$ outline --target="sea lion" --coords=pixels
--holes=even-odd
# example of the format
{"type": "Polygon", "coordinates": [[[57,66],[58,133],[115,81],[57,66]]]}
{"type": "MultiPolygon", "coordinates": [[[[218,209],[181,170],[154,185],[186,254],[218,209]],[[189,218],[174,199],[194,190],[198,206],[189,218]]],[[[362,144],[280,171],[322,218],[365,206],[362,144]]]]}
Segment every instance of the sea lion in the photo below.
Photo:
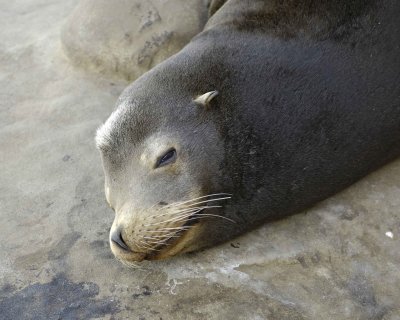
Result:
{"type": "Polygon", "coordinates": [[[101,154],[105,175],[106,199],[116,214],[110,233],[110,245],[115,256],[126,263],[150,259],[161,259],[226,241],[267,221],[296,213],[336,193],[400,154],[400,3],[395,0],[374,1],[348,0],[304,1],[282,0],[256,1],[228,0],[212,15],[203,31],[178,53],[157,66],[132,83],[118,99],[116,109],[97,133],[96,142],[101,154]]]}

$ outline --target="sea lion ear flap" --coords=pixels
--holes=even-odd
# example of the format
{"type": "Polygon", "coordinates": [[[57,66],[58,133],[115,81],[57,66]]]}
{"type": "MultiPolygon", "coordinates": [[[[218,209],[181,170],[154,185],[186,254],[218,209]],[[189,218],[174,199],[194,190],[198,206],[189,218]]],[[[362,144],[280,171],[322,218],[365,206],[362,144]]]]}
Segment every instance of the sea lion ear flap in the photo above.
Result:
{"type": "Polygon", "coordinates": [[[215,91],[211,91],[199,96],[196,98],[194,100],[195,103],[203,106],[207,109],[212,99],[214,99],[219,93],[218,91],[214,90],[215,91]]]}

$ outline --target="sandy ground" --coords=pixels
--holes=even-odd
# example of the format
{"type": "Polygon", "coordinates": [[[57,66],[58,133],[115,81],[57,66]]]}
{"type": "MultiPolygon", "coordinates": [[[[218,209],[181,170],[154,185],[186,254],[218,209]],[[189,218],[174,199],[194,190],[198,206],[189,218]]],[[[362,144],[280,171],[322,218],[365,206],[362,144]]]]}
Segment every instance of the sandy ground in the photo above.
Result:
{"type": "Polygon", "coordinates": [[[0,275],[0,319],[314,319],[373,319],[400,320],[400,161],[395,162],[366,178],[347,190],[308,211],[261,228],[231,242],[215,248],[165,261],[146,263],[139,269],[128,269],[114,259],[108,247],[108,233],[113,217],[105,202],[103,194],[103,177],[99,156],[94,146],[94,132],[112,110],[114,102],[126,83],[115,81],[74,69],[62,53],[59,38],[60,26],[76,4],[78,0],[0,0],[0,275]]]}

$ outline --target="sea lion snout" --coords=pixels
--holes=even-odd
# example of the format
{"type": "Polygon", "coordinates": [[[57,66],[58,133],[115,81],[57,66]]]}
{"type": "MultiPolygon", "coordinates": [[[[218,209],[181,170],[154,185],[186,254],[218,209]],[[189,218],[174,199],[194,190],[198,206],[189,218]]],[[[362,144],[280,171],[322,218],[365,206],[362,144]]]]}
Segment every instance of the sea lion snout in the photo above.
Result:
{"type": "Polygon", "coordinates": [[[111,249],[113,253],[118,260],[130,262],[134,261],[138,262],[144,260],[146,257],[146,253],[142,252],[134,251],[132,247],[128,245],[124,237],[124,231],[121,227],[111,228],[109,240],[111,249]]]}
{"type": "Polygon", "coordinates": [[[123,240],[122,235],[120,229],[118,229],[113,232],[111,232],[110,236],[110,240],[113,244],[118,246],[121,249],[129,252],[130,251],[131,251],[127,244],[126,245],[124,238],[123,240]]]}
{"type": "Polygon", "coordinates": [[[229,223],[233,223],[234,221],[221,215],[220,209],[225,201],[231,198],[230,194],[222,193],[210,194],[164,205],[152,206],[148,209],[135,209],[128,205],[122,206],[120,210],[116,210],[116,214],[114,222],[110,232],[109,240],[111,249],[116,258],[127,263],[145,260],[153,260],[162,259],[190,249],[194,246],[193,241],[198,237],[200,229],[203,223],[205,218],[220,219],[224,220],[229,223]]]}

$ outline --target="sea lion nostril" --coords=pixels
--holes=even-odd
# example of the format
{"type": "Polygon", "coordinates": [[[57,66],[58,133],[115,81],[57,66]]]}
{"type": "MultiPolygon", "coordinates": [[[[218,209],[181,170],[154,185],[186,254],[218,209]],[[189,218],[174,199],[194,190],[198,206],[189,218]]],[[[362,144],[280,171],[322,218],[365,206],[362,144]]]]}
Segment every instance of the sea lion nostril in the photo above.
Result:
{"type": "Polygon", "coordinates": [[[122,249],[127,251],[131,251],[123,239],[120,230],[116,230],[111,236],[111,238],[112,242],[113,242],[122,249]]]}

